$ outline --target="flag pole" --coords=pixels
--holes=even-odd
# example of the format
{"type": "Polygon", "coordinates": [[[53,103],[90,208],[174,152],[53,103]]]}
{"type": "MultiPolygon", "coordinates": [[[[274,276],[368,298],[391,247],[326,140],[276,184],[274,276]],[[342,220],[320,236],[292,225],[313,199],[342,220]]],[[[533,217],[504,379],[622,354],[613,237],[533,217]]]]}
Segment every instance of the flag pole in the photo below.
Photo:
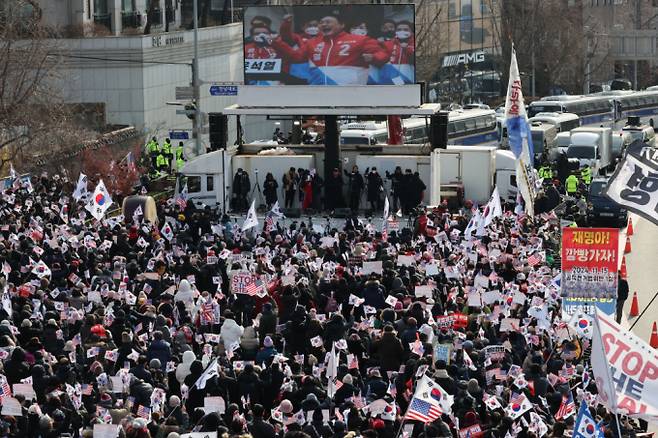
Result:
{"type": "MultiPolygon", "coordinates": [[[[617,432],[619,437],[622,437],[620,425],[619,420],[619,416],[617,412],[617,406],[616,391],[613,386],[610,396],[613,403],[614,414],[615,414],[617,432]]],[[[597,309],[595,316],[594,321],[597,334],[601,348],[601,352],[605,361],[606,355],[601,333],[599,319],[597,309]]],[[[607,382],[612,383],[612,378],[610,374],[610,369],[606,365],[605,369],[606,369],[607,382]]],[[[591,356],[590,358],[590,367],[591,365],[591,356]]],[[[593,373],[593,367],[592,370],[593,373]]]]}

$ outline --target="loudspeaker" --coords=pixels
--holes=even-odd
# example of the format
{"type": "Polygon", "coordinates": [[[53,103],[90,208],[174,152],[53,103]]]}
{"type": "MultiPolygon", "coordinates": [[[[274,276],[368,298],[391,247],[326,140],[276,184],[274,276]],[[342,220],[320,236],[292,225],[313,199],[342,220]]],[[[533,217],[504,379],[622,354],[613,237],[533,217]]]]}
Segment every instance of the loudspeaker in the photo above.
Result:
{"type": "Polygon", "coordinates": [[[228,117],[221,113],[208,113],[209,125],[209,138],[211,150],[226,149],[228,140],[228,117]]]}
{"type": "Polygon", "coordinates": [[[349,208],[336,208],[332,216],[335,218],[348,218],[352,216],[352,210],[349,208]]]}
{"type": "Polygon", "coordinates": [[[448,112],[440,112],[431,116],[430,127],[430,141],[432,150],[439,148],[442,149],[446,149],[448,142],[448,112]]]}
{"type": "Polygon", "coordinates": [[[287,218],[300,218],[301,216],[301,210],[298,208],[285,208],[281,210],[286,217],[287,218]]]}

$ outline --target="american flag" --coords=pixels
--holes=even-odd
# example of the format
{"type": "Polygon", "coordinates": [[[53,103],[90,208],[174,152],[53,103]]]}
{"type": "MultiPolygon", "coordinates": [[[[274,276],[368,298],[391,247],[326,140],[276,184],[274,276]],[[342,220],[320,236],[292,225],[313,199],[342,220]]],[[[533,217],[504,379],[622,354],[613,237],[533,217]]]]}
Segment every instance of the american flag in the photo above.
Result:
{"type": "Polygon", "coordinates": [[[427,423],[432,422],[441,416],[441,410],[437,407],[429,403],[418,398],[414,397],[410,404],[404,419],[407,420],[418,420],[427,423]]]}
{"type": "Polygon", "coordinates": [[[202,320],[204,321],[212,324],[214,319],[214,313],[213,304],[211,303],[206,303],[201,306],[201,310],[200,315],[202,320]]]}
{"type": "Polygon", "coordinates": [[[175,201],[181,211],[185,209],[187,205],[187,201],[184,197],[180,196],[179,196],[177,197],[176,197],[175,201]]]}
{"type": "Polygon", "coordinates": [[[142,405],[139,405],[137,411],[137,416],[145,419],[150,420],[151,409],[142,405]]]}
{"type": "Polygon", "coordinates": [[[274,228],[274,219],[272,215],[268,213],[265,218],[264,223],[265,223],[263,232],[271,232],[274,228]]]}
{"type": "Polygon", "coordinates": [[[81,394],[86,395],[88,396],[92,394],[93,389],[93,385],[87,384],[83,384],[81,388],[81,394]]]}
{"type": "Polygon", "coordinates": [[[561,404],[555,416],[556,420],[559,420],[567,418],[572,415],[576,413],[575,407],[575,403],[571,391],[569,391],[568,396],[563,396],[561,404]]]}
{"type": "Polygon", "coordinates": [[[257,295],[263,290],[264,284],[258,277],[252,277],[252,281],[248,283],[245,287],[245,291],[247,295],[253,296],[257,295]]]}
{"type": "Polygon", "coordinates": [[[533,267],[537,265],[543,261],[543,258],[540,252],[535,252],[535,253],[528,257],[527,261],[529,265],[533,267]]]}
{"type": "Polygon", "coordinates": [[[11,397],[11,389],[5,376],[0,376],[0,399],[4,397],[11,397]]]}

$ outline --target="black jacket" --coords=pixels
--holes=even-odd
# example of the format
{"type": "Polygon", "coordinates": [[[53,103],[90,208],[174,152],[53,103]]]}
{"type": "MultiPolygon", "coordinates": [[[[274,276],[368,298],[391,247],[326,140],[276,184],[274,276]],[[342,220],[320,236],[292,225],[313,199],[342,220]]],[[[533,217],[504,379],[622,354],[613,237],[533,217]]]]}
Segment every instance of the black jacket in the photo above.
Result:
{"type": "Polygon", "coordinates": [[[619,278],[618,281],[618,294],[617,299],[620,300],[625,300],[628,298],[629,292],[629,288],[628,283],[626,280],[619,278]]]}
{"type": "Polygon", "coordinates": [[[262,418],[255,418],[248,426],[249,431],[254,438],[275,438],[276,434],[273,426],[267,422],[263,421],[262,418]]]}

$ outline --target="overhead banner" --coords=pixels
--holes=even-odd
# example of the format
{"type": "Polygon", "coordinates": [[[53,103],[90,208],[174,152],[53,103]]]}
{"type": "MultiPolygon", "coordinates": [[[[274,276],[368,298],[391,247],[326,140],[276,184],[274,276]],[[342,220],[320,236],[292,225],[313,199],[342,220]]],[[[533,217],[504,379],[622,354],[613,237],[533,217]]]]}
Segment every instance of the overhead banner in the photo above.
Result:
{"type": "Polygon", "coordinates": [[[651,422],[658,420],[658,360],[654,350],[644,341],[628,330],[623,328],[612,319],[601,312],[597,312],[592,343],[591,364],[600,400],[612,412],[635,417],[639,417],[651,422]]]}
{"type": "Polygon", "coordinates": [[[327,85],[331,86],[364,85],[402,85],[415,83],[415,13],[413,4],[377,5],[335,5],[274,6],[256,6],[247,8],[244,14],[244,76],[246,85],[270,86],[275,85],[327,85]]]}
{"type": "Polygon", "coordinates": [[[618,248],[619,230],[612,228],[574,228],[568,227],[562,229],[562,247],[561,254],[562,276],[561,282],[562,292],[562,312],[571,315],[579,311],[593,316],[597,307],[610,316],[615,312],[617,288],[618,248]]]}
{"type": "Polygon", "coordinates": [[[607,187],[606,194],[609,198],[633,212],[658,225],[658,155],[654,149],[639,141],[628,146],[626,157],[610,179],[607,187]]]}

